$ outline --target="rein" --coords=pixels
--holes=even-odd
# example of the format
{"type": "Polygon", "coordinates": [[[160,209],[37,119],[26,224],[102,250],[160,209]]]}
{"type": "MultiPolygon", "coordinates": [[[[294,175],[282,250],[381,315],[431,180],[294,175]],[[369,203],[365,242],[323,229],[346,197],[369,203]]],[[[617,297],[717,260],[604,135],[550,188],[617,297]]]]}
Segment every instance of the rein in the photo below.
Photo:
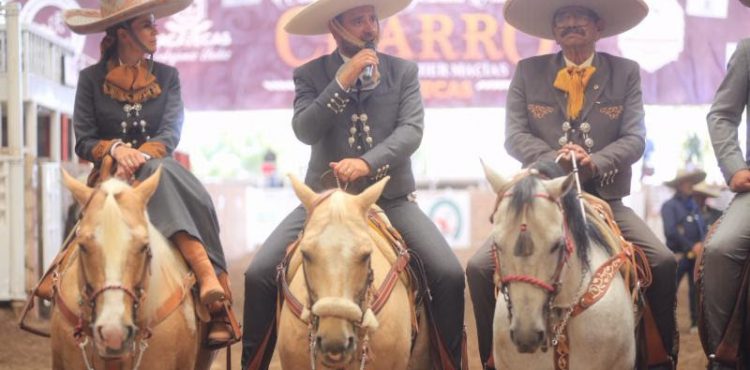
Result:
{"type": "MultiPolygon", "coordinates": [[[[402,237],[395,229],[384,223],[374,211],[368,211],[367,217],[369,225],[387,240],[396,253],[396,259],[377,290],[373,289],[372,269],[370,269],[367,286],[366,287],[367,293],[362,306],[358,307],[361,316],[358,321],[347,318],[356,327],[360,328],[361,350],[360,370],[364,369],[369,356],[369,330],[377,326],[377,320],[375,316],[381,311],[391,294],[402,273],[406,270],[410,260],[410,254],[402,237]]],[[[321,194],[313,203],[309,210],[304,226],[297,239],[287,249],[284,260],[277,267],[277,281],[280,291],[278,305],[279,309],[285,302],[295,316],[308,325],[309,347],[311,359],[311,369],[316,370],[316,355],[314,337],[314,331],[320,318],[316,313],[316,302],[306,306],[293,294],[289,286],[288,276],[287,272],[292,258],[299,246],[303,237],[305,228],[317,206],[330,197],[338,189],[331,189],[321,194]]],[[[282,311],[277,308],[277,315],[282,311]]],[[[309,286],[307,286],[309,296],[309,286]]]]}

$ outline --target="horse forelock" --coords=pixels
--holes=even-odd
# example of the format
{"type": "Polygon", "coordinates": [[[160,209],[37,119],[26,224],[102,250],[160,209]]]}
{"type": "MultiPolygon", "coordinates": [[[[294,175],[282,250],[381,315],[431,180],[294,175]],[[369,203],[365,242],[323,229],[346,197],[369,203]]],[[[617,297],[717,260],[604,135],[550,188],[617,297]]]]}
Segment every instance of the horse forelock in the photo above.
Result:
{"type": "MultiPolygon", "coordinates": [[[[318,205],[308,221],[304,233],[305,243],[302,248],[307,252],[319,256],[316,260],[320,260],[320,257],[329,262],[326,270],[332,277],[339,276],[345,276],[350,272],[351,264],[345,262],[351,260],[353,256],[369,245],[366,238],[371,238],[365,217],[359,213],[359,206],[352,203],[357,200],[351,195],[341,192],[335,192],[327,199],[318,205]]],[[[347,295],[353,294],[357,287],[350,287],[350,281],[332,281],[327,284],[340,285],[341,292],[347,295]]]]}
{"type": "MultiPolygon", "coordinates": [[[[170,292],[181,287],[182,279],[188,272],[187,266],[177,250],[170,243],[151,223],[143,206],[132,204],[134,200],[129,192],[132,188],[124,182],[115,179],[111,179],[101,184],[102,202],[98,212],[98,222],[96,235],[97,243],[101,246],[105,259],[105,273],[108,284],[121,284],[124,272],[129,246],[133,238],[143,239],[147,238],[152,256],[150,269],[149,288],[145,304],[147,315],[153,314],[170,292]]],[[[94,199],[91,206],[96,207],[94,203],[100,200],[94,199]]]]}
{"type": "MultiPolygon", "coordinates": [[[[560,200],[564,222],[567,222],[567,229],[576,248],[576,254],[583,265],[588,268],[588,257],[592,239],[606,248],[606,243],[601,242],[603,239],[597,230],[584,221],[576,192],[571,190],[564,194],[560,200]]],[[[512,194],[510,198],[509,211],[517,218],[521,218],[521,223],[525,223],[527,215],[533,214],[535,202],[549,202],[547,199],[536,197],[540,188],[544,189],[538,176],[530,175],[519,180],[510,190],[512,194]]],[[[529,235],[521,235],[518,239],[513,252],[519,255],[528,255],[532,241],[529,235]]],[[[561,174],[549,168],[540,165],[539,171],[541,175],[550,178],[556,177],[561,174]]],[[[530,230],[527,232],[535,232],[530,230]]]]}

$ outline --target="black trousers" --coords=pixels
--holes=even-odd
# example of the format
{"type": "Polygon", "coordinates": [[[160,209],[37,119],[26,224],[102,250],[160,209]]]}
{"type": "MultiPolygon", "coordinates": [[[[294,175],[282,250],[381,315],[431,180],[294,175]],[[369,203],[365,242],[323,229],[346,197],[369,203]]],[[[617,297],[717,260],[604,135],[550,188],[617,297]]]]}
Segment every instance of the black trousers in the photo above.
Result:
{"type": "MultiPolygon", "coordinates": [[[[377,204],[383,209],[393,225],[402,235],[408,247],[415,252],[423,261],[432,297],[431,304],[440,334],[456,365],[460,367],[464,317],[464,272],[457,258],[439,231],[431,221],[419,208],[416,204],[403,197],[392,200],[381,199],[377,204]]],[[[276,274],[276,267],[283,259],[286,247],[296,239],[304,224],[307,211],[300,205],[288,215],[272,233],[257,253],[245,273],[244,331],[243,336],[242,369],[256,356],[262,356],[262,369],[267,369],[271,360],[276,341],[275,324],[277,289],[275,278],[276,274]],[[268,330],[274,330],[264,354],[257,353],[268,330]]]]}
{"type": "MultiPolygon", "coordinates": [[[[677,264],[673,254],[651,231],[647,225],[629,208],[619,200],[608,202],[613,211],[615,220],[622,231],[625,239],[642,248],[647,256],[653,275],[653,283],[645,293],[651,305],[656,322],[666,350],[676,359],[678,342],[675,313],[676,297],[676,272],[677,264]]],[[[476,320],[478,341],[481,361],[485,365],[492,352],[492,329],[495,304],[493,275],[494,269],[491,253],[492,242],[488,240],[468,261],[466,274],[476,320]]]]}

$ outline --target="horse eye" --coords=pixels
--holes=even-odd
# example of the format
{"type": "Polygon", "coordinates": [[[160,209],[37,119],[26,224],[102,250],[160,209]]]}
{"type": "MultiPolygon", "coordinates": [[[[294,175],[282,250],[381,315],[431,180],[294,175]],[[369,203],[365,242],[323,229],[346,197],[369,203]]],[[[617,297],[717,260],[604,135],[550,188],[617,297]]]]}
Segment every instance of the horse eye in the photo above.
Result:
{"type": "Polygon", "coordinates": [[[560,240],[554,245],[550,251],[550,253],[554,253],[558,251],[558,250],[564,246],[565,242],[562,240],[560,240]]]}
{"type": "Polygon", "coordinates": [[[371,254],[370,253],[366,253],[368,254],[365,254],[360,257],[360,261],[361,263],[365,263],[369,262],[370,258],[371,258],[371,254]]]}
{"type": "Polygon", "coordinates": [[[304,261],[307,262],[311,262],[312,260],[312,259],[308,252],[304,251],[301,251],[302,256],[304,261]]]}
{"type": "Polygon", "coordinates": [[[145,244],[141,249],[140,253],[147,253],[150,249],[150,248],[149,244],[145,244]]]}
{"type": "Polygon", "coordinates": [[[78,244],[78,247],[81,252],[85,254],[88,254],[88,249],[82,244],[78,244]]]}

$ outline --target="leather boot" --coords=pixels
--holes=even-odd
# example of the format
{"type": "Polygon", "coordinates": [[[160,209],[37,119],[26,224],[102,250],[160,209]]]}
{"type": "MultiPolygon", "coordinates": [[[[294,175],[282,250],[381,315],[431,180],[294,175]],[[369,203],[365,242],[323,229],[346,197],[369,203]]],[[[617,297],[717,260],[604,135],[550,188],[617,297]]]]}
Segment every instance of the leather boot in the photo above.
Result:
{"type": "Polygon", "coordinates": [[[217,278],[213,267],[206,253],[203,244],[182,231],[174,235],[173,239],[178,248],[196,276],[200,290],[200,300],[202,304],[207,306],[213,303],[224,299],[225,295],[224,291],[217,278]]]}
{"type": "Polygon", "coordinates": [[[211,319],[209,325],[205,346],[212,349],[225,347],[233,344],[239,341],[241,337],[241,330],[232,309],[232,296],[227,273],[222,273],[217,277],[225,292],[227,298],[223,300],[215,302],[208,308],[211,315],[211,319]]]}

